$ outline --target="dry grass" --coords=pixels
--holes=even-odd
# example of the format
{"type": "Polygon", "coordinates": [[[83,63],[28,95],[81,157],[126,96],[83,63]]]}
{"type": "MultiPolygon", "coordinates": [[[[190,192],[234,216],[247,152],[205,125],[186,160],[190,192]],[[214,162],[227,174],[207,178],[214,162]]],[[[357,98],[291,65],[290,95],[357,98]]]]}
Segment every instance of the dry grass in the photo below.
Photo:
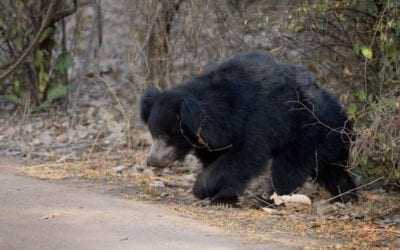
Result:
{"type": "Polygon", "coordinates": [[[385,183],[400,186],[400,98],[390,97],[388,98],[382,98],[379,102],[372,104],[370,108],[364,115],[363,127],[357,128],[357,138],[352,149],[352,166],[358,166],[364,176],[374,177],[381,176],[385,177],[385,183]]]}
{"type": "Polygon", "coordinates": [[[139,172],[135,168],[144,164],[146,153],[142,148],[135,151],[127,150],[119,150],[119,154],[105,154],[101,152],[91,152],[91,156],[82,161],[52,163],[28,166],[24,168],[26,174],[43,179],[57,180],[74,178],[86,179],[115,184],[121,186],[123,197],[154,202],[161,202],[180,214],[192,217],[207,224],[220,227],[230,233],[236,234],[245,239],[266,242],[278,242],[297,247],[312,249],[364,249],[385,247],[394,249],[398,246],[396,240],[400,238],[400,225],[398,215],[400,211],[400,197],[381,192],[369,191],[361,191],[361,199],[357,204],[347,205],[323,204],[323,202],[314,202],[313,207],[278,207],[274,213],[269,213],[259,209],[254,209],[244,202],[240,208],[231,208],[219,206],[210,206],[203,202],[195,201],[190,192],[192,183],[184,180],[189,173],[175,169],[165,172],[160,175],[149,172],[149,168],[139,172]],[[151,186],[154,181],[162,181],[166,187],[158,189],[151,186]],[[121,173],[115,172],[115,167],[120,165],[131,166],[121,173]],[[123,186],[135,189],[135,194],[125,193],[123,186]]]}
{"type": "Polygon", "coordinates": [[[236,209],[228,208],[220,209],[212,207],[179,207],[175,209],[181,212],[187,213],[196,218],[207,223],[221,227],[228,231],[244,235],[249,239],[255,239],[263,241],[282,241],[287,244],[288,238],[293,246],[307,246],[311,249],[325,249],[329,248],[352,249],[369,249],[373,247],[390,247],[395,248],[394,242],[400,237],[400,229],[399,225],[381,225],[376,223],[376,219],[382,216],[390,217],[400,212],[399,202],[400,198],[395,196],[387,197],[381,197],[375,201],[367,199],[369,193],[365,193],[363,200],[358,204],[333,210],[326,214],[320,215],[314,211],[310,211],[304,210],[300,211],[287,208],[280,208],[280,213],[269,214],[259,210],[245,208],[241,209],[236,209]]]}

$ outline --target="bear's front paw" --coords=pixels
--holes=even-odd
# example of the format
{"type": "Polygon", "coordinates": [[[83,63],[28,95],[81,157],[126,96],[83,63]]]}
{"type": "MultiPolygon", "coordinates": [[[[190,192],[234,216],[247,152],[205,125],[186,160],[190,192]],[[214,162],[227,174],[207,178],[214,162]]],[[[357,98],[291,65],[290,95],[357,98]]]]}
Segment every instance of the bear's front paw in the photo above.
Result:
{"type": "Polygon", "coordinates": [[[211,196],[207,187],[207,182],[205,178],[203,173],[201,173],[197,178],[195,183],[193,187],[193,195],[197,198],[202,200],[211,196]]]}
{"type": "Polygon", "coordinates": [[[228,205],[233,206],[237,205],[237,204],[239,200],[237,196],[214,196],[211,200],[211,204],[214,205],[228,205]]]}
{"type": "Polygon", "coordinates": [[[219,204],[230,205],[234,205],[239,201],[238,196],[235,190],[230,188],[225,188],[223,189],[211,198],[211,204],[219,204]]]}

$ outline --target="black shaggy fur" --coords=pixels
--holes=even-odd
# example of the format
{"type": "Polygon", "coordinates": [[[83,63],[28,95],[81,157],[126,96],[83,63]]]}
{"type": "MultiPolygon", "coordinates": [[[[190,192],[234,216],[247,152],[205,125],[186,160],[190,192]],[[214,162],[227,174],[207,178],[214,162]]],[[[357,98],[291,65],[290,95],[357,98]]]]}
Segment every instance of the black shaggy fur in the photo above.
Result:
{"type": "MultiPolygon", "coordinates": [[[[355,184],[346,169],[349,151],[349,134],[351,128],[344,111],[337,99],[316,84],[313,75],[302,67],[278,63],[267,53],[247,53],[234,56],[217,66],[177,87],[161,92],[154,88],[148,89],[142,98],[141,107],[141,117],[148,126],[153,138],[161,138],[176,149],[175,159],[181,159],[192,150],[203,164],[203,170],[198,176],[193,189],[194,194],[198,199],[210,198],[214,202],[236,202],[250,180],[265,170],[268,160],[272,159],[272,175],[274,190],[279,194],[290,194],[303,184],[308,177],[312,177],[334,196],[354,188],[355,184]]],[[[345,201],[356,197],[355,192],[340,197],[345,201]]]]}

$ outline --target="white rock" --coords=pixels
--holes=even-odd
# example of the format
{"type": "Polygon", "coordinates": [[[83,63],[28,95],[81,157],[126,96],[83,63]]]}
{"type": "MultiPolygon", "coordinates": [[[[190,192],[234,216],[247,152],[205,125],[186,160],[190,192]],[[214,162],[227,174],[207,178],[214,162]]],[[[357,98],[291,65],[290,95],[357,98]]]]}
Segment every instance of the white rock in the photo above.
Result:
{"type": "Polygon", "coordinates": [[[149,185],[149,187],[156,189],[160,189],[165,188],[165,184],[164,182],[159,180],[156,180],[152,182],[149,185]]]}
{"type": "Polygon", "coordinates": [[[113,170],[115,172],[118,174],[120,174],[125,170],[129,168],[129,166],[124,165],[121,165],[114,167],[113,170]]]}
{"type": "Polygon", "coordinates": [[[287,203],[298,203],[305,204],[311,206],[312,203],[310,198],[308,196],[300,194],[284,195],[280,196],[275,193],[272,195],[271,195],[270,199],[274,201],[274,204],[279,205],[287,203]]]}

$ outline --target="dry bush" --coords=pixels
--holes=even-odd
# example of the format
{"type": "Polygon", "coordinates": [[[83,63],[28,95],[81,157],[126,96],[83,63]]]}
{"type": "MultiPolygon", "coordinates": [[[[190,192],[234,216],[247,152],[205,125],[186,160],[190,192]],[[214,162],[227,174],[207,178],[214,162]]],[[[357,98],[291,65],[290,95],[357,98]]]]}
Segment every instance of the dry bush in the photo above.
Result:
{"type": "Polygon", "coordinates": [[[317,74],[318,78],[329,85],[336,85],[335,92],[341,94],[341,100],[346,105],[350,119],[354,122],[356,138],[352,152],[352,167],[356,167],[366,177],[384,176],[386,183],[394,183],[398,186],[400,179],[399,163],[400,159],[399,136],[400,121],[399,116],[399,98],[400,94],[398,90],[400,70],[399,58],[400,50],[400,1],[376,0],[324,1],[305,1],[303,5],[294,11],[293,19],[289,24],[290,31],[298,35],[287,39],[295,46],[305,47],[305,60],[309,61],[308,67],[317,74]]]}
{"type": "Polygon", "coordinates": [[[357,129],[357,138],[353,146],[352,155],[352,166],[359,166],[360,171],[364,176],[373,177],[384,176],[386,184],[393,184],[400,188],[400,97],[386,97],[370,105],[370,109],[366,114],[364,126],[357,129]]]}

